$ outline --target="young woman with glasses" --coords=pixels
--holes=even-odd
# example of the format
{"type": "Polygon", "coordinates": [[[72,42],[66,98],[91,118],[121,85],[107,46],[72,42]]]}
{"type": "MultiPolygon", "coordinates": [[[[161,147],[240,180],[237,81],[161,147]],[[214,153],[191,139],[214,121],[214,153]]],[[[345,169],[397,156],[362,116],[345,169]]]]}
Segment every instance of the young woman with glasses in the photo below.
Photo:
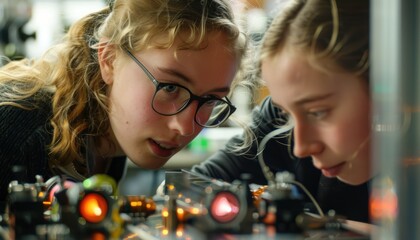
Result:
{"type": "Polygon", "coordinates": [[[126,157],[136,165],[146,169],[156,169],[163,165],[176,153],[184,147],[205,127],[218,127],[235,111],[227,96],[235,84],[240,84],[234,78],[240,66],[242,56],[245,51],[245,37],[238,26],[228,0],[189,0],[185,1],[167,0],[158,1],[142,0],[116,0],[113,4],[101,11],[88,15],[71,26],[62,43],[53,47],[37,60],[12,61],[0,69],[0,126],[1,130],[0,145],[0,201],[5,200],[9,182],[15,179],[26,182],[34,182],[37,174],[47,179],[54,175],[63,174],[77,180],[82,180],[96,173],[106,173],[118,180],[122,177],[126,157]],[[24,166],[17,176],[12,170],[13,166],[24,166]]]}

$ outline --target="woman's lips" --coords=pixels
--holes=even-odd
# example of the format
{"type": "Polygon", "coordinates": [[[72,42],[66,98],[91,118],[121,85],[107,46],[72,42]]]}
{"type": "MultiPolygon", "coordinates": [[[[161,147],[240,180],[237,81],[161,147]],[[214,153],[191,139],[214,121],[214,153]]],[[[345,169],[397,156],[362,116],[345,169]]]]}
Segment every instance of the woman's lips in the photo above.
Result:
{"type": "Polygon", "coordinates": [[[321,170],[324,176],[329,177],[336,177],[341,171],[341,170],[345,164],[345,162],[344,162],[342,163],[341,163],[332,167],[326,168],[321,168],[321,170]]]}
{"type": "Polygon", "coordinates": [[[163,158],[169,157],[172,155],[173,155],[174,150],[178,148],[174,147],[167,147],[167,145],[160,144],[157,142],[153,140],[149,140],[149,145],[151,149],[154,154],[160,157],[165,157],[163,158]]]}

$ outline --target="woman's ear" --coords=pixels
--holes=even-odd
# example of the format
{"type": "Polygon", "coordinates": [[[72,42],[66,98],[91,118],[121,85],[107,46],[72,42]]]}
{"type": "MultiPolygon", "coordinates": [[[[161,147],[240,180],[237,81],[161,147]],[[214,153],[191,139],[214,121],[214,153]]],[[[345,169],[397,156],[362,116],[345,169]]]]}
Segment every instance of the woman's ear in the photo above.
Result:
{"type": "Polygon", "coordinates": [[[115,54],[115,50],[114,46],[106,43],[103,43],[99,45],[97,53],[98,53],[98,60],[100,68],[102,78],[106,84],[112,84],[113,80],[114,66],[115,54]]]}

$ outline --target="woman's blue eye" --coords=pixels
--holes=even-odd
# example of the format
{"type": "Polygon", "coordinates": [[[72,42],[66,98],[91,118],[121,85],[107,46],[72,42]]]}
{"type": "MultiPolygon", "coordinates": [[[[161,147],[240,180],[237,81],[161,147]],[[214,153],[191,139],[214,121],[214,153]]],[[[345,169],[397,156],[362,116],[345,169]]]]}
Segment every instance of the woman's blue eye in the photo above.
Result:
{"type": "Polygon", "coordinates": [[[328,112],[327,110],[320,110],[322,111],[309,112],[309,115],[315,118],[320,119],[326,116],[328,112]]]}
{"type": "Polygon", "coordinates": [[[169,93],[172,93],[177,91],[178,87],[179,86],[173,85],[165,85],[167,86],[163,87],[163,91],[164,90],[169,93]]]}

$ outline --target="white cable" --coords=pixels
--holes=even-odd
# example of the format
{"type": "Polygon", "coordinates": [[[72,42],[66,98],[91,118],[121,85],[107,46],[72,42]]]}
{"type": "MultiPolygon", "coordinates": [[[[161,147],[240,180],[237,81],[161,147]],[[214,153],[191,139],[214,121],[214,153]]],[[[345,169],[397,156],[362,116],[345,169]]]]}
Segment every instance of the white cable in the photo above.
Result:
{"type": "Polygon", "coordinates": [[[293,126],[294,125],[290,124],[272,131],[265,136],[261,141],[259,144],[258,150],[257,151],[259,163],[262,169],[264,175],[269,183],[275,183],[275,179],[273,174],[265,163],[263,157],[263,152],[265,148],[266,143],[273,137],[277,135],[282,134],[286,132],[292,130],[293,126]]]}
{"type": "MultiPolygon", "coordinates": [[[[277,135],[283,134],[284,133],[292,129],[294,125],[290,124],[272,131],[265,136],[261,141],[259,145],[257,153],[258,153],[258,157],[259,163],[262,169],[263,173],[267,180],[269,185],[271,184],[275,184],[276,183],[274,175],[269,168],[265,163],[263,156],[263,152],[265,148],[266,143],[272,138],[277,135]]],[[[294,184],[300,187],[310,199],[312,201],[316,208],[320,216],[324,217],[324,214],[322,210],[317,202],[310,192],[308,191],[304,185],[297,181],[293,180],[289,180],[286,182],[294,184]]]]}
{"type": "Polygon", "coordinates": [[[294,180],[287,181],[300,187],[310,199],[313,203],[318,212],[321,217],[324,217],[324,214],[321,208],[313,196],[307,189],[304,185],[299,182],[294,180]]]}

